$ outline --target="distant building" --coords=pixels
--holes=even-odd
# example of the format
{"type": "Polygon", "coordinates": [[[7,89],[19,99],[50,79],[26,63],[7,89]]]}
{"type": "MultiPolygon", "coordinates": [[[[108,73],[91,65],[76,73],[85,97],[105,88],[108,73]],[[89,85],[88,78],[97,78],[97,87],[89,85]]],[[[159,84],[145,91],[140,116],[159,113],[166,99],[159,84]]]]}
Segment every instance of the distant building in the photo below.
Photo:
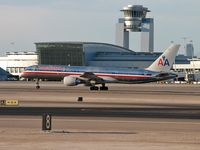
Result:
{"type": "Polygon", "coordinates": [[[174,64],[173,66],[173,70],[178,73],[179,78],[182,78],[182,80],[190,81],[189,80],[188,78],[190,77],[191,78],[190,76],[192,76],[192,80],[195,81],[200,81],[200,59],[198,58],[192,58],[194,59],[189,59],[190,63],[188,64],[174,64]]]}
{"type": "Polygon", "coordinates": [[[190,58],[193,58],[194,56],[194,48],[192,43],[188,43],[187,45],[186,43],[186,56],[190,58]]]}
{"type": "Polygon", "coordinates": [[[21,72],[25,70],[23,69],[28,66],[37,64],[38,60],[37,62],[37,53],[35,52],[7,52],[5,57],[0,57],[0,67],[5,70],[12,74],[13,75],[20,75],[21,72]]]}
{"type": "MultiPolygon", "coordinates": [[[[135,52],[126,48],[110,44],[105,43],[85,42],[43,42],[39,43],[36,43],[36,47],[38,55],[38,63],[41,64],[60,65],[83,66],[99,66],[106,67],[104,66],[117,67],[136,67],[143,68],[147,67],[157,58],[162,54],[160,53],[139,52],[135,52]]],[[[176,57],[176,64],[189,63],[186,56],[180,55],[176,57]]]]}
{"type": "Polygon", "coordinates": [[[36,43],[36,47],[38,55],[38,63],[41,64],[61,65],[81,66],[89,66],[94,65],[91,63],[98,54],[96,53],[105,52],[127,52],[131,53],[132,51],[128,49],[126,49],[122,47],[110,44],[103,43],[87,42],[44,42],[40,43],[36,43]]]}
{"type": "Polygon", "coordinates": [[[200,72],[200,59],[198,58],[192,58],[194,59],[189,59],[189,64],[175,64],[173,65],[173,69],[179,72],[200,72]]]}

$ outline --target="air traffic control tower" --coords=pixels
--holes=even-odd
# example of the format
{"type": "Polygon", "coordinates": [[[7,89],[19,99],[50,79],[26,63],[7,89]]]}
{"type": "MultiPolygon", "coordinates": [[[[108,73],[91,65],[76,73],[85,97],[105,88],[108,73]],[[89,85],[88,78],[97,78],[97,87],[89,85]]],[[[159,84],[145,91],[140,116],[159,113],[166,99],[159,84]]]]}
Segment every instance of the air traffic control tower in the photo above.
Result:
{"type": "Polygon", "coordinates": [[[115,34],[116,45],[123,46],[121,47],[129,48],[129,32],[141,32],[141,51],[144,52],[153,52],[154,48],[154,23],[153,18],[146,18],[146,13],[151,11],[147,9],[149,8],[144,7],[141,5],[128,5],[121,10],[124,14],[124,18],[119,18],[119,20],[117,24],[116,25],[116,36],[115,34]]]}

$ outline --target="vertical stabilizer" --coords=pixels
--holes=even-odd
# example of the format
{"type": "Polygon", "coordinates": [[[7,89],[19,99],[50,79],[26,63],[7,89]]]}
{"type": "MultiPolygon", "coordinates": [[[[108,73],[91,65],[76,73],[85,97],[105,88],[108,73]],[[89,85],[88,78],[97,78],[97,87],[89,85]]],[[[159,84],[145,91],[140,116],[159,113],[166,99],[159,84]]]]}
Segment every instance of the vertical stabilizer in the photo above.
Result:
{"type": "Polygon", "coordinates": [[[175,59],[176,56],[180,46],[179,44],[172,44],[171,46],[166,49],[162,55],[158,58],[147,68],[146,69],[148,70],[160,72],[169,72],[172,67],[173,63],[174,63],[175,59]]]}

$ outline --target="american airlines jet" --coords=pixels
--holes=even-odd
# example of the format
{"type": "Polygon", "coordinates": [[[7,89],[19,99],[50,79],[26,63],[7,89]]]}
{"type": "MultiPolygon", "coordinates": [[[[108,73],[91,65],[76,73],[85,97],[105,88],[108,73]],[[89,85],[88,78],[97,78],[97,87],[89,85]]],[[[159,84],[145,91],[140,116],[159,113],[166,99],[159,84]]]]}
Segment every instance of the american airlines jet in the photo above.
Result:
{"type": "Polygon", "coordinates": [[[169,48],[167,48],[161,56],[151,64],[148,68],[142,69],[129,68],[107,67],[98,67],[76,66],[53,65],[36,65],[27,67],[20,77],[32,79],[37,79],[36,86],[37,90],[40,88],[39,83],[39,79],[52,79],[63,80],[65,85],[70,86],[75,86],[81,84],[88,86],[90,86],[90,90],[108,90],[108,87],[104,84],[109,83],[122,83],[127,84],[146,83],[159,81],[163,80],[174,79],[177,75],[169,72],[175,60],[176,55],[180,46],[180,45],[176,44],[172,44],[169,48]],[[100,84],[100,89],[97,85],[100,84]]]}

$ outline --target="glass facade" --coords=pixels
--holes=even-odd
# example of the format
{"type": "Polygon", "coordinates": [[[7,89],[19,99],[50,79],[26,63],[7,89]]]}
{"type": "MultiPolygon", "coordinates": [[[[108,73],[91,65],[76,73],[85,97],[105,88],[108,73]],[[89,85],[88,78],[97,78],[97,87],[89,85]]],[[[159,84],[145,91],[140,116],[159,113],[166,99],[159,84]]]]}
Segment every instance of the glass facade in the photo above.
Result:
{"type": "Polygon", "coordinates": [[[52,65],[65,65],[76,66],[80,66],[84,65],[84,60],[83,45],[78,43],[64,43],[58,42],[60,43],[36,43],[36,47],[38,54],[38,62],[39,64],[52,65]]]}

